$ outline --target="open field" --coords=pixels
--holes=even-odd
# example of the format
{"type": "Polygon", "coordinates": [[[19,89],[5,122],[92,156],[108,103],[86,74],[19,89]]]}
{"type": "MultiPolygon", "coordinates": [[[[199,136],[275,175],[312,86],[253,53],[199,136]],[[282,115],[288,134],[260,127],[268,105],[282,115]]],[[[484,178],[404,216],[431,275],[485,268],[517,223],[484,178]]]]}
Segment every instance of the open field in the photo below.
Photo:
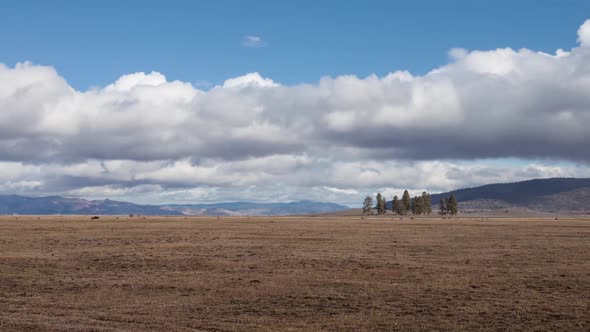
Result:
{"type": "Polygon", "coordinates": [[[86,217],[0,217],[0,331],[137,331],[336,330],[466,330],[590,331],[590,219],[414,219],[370,218],[364,221],[357,217],[314,217],[200,218],[168,217],[129,218],[101,217],[98,221],[86,217]]]}

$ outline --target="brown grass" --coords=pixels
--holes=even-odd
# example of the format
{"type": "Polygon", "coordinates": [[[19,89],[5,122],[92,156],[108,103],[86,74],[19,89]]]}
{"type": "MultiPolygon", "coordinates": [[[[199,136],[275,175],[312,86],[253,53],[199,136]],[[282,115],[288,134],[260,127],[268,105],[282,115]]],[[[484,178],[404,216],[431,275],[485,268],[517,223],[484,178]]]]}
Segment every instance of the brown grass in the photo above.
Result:
{"type": "Polygon", "coordinates": [[[194,218],[150,217],[146,219],[105,217],[95,220],[85,217],[46,217],[0,217],[0,331],[49,331],[181,331],[372,330],[467,330],[586,331],[590,329],[590,220],[577,219],[421,219],[409,220],[350,217],[194,218]]]}

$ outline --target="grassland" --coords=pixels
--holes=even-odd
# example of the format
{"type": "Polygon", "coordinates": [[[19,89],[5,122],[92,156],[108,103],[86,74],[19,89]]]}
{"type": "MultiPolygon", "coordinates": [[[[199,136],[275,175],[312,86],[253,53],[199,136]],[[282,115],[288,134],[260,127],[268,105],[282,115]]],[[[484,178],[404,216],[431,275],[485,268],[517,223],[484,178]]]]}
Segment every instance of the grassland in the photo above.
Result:
{"type": "Polygon", "coordinates": [[[377,218],[362,220],[358,217],[296,217],[218,218],[150,217],[146,218],[108,217],[92,220],[88,217],[0,217],[0,331],[170,331],[385,330],[465,330],[590,331],[590,220],[578,219],[406,219],[377,218]]]}

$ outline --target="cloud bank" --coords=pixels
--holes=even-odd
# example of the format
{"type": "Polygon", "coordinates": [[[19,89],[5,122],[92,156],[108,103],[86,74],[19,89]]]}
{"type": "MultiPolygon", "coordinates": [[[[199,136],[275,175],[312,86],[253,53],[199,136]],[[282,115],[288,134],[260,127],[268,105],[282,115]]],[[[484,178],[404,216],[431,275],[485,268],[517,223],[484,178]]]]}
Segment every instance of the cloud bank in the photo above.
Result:
{"type": "Polygon", "coordinates": [[[11,67],[0,65],[0,192],[68,193],[75,195],[143,195],[170,194],[175,199],[182,199],[182,193],[198,193],[188,199],[222,200],[225,193],[239,190],[234,198],[288,200],[316,195],[341,201],[364,195],[367,190],[391,191],[407,186],[434,191],[466,185],[541,176],[588,176],[586,165],[590,159],[590,42],[590,21],[586,21],[578,31],[579,47],[566,51],[560,49],[551,54],[525,49],[502,48],[489,51],[454,49],[449,52],[450,62],[420,77],[400,70],[381,77],[373,75],[363,78],[353,76],[323,77],[317,83],[286,86],[254,73],[230,79],[208,90],[201,90],[186,82],[168,80],[163,74],[156,72],[124,75],[111,85],[86,91],[77,91],[51,67],[24,62],[11,67]],[[489,160],[516,158],[535,161],[524,167],[518,163],[494,163],[489,160]],[[558,167],[556,161],[568,161],[558,167]]]}

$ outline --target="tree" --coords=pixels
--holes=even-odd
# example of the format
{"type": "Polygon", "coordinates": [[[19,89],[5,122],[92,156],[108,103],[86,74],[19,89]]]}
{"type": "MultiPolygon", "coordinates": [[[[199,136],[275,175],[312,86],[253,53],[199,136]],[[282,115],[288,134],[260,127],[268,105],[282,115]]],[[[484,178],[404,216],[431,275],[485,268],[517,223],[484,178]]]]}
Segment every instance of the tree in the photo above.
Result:
{"type": "Polygon", "coordinates": [[[445,198],[441,198],[439,205],[439,215],[444,216],[447,214],[447,199],[445,198]]]}
{"type": "Polygon", "coordinates": [[[374,207],[377,211],[378,216],[380,213],[381,215],[380,208],[382,196],[379,192],[376,196],[375,205],[374,207]]]}
{"type": "Polygon", "coordinates": [[[376,205],[377,213],[378,215],[385,214],[385,200],[380,193],[378,193],[376,199],[376,205]]]}
{"type": "Polygon", "coordinates": [[[422,197],[424,205],[424,214],[430,215],[432,212],[432,200],[429,193],[425,192],[423,192],[422,195],[422,197]]]}
{"type": "Polygon", "coordinates": [[[394,196],[392,204],[392,209],[393,213],[399,215],[403,215],[404,213],[405,207],[404,207],[402,202],[399,200],[398,196],[394,196]]]}
{"type": "Polygon", "coordinates": [[[452,194],[451,194],[447,202],[447,210],[449,214],[453,215],[453,216],[458,214],[458,203],[454,195],[452,194]]]}
{"type": "Polygon", "coordinates": [[[424,200],[422,196],[418,196],[414,198],[414,202],[415,206],[414,208],[415,212],[416,215],[420,215],[425,214],[425,207],[424,200]]]}
{"type": "Polygon", "coordinates": [[[408,214],[409,211],[411,211],[411,199],[408,190],[405,190],[402,197],[402,203],[404,207],[404,213],[402,214],[408,214]]]}
{"type": "Polygon", "coordinates": [[[373,204],[373,200],[371,196],[367,196],[364,201],[363,206],[363,214],[370,215],[372,214],[373,204]]]}

